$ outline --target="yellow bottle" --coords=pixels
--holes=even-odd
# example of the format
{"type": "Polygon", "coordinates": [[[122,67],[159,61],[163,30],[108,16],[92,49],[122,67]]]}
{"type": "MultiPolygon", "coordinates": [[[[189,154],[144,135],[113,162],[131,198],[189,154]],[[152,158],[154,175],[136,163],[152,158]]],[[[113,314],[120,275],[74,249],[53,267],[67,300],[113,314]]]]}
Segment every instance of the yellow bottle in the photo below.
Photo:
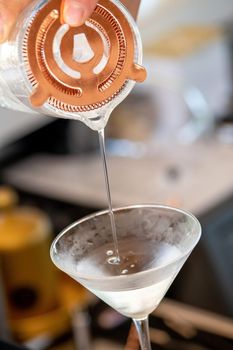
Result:
{"type": "Polygon", "coordinates": [[[0,257],[1,269],[7,304],[8,311],[10,320],[13,321],[45,314],[56,308],[58,304],[58,299],[57,272],[50,260],[49,250],[51,239],[51,223],[47,216],[40,210],[33,208],[16,206],[17,201],[17,196],[15,192],[8,188],[4,187],[0,187],[0,257]]]}

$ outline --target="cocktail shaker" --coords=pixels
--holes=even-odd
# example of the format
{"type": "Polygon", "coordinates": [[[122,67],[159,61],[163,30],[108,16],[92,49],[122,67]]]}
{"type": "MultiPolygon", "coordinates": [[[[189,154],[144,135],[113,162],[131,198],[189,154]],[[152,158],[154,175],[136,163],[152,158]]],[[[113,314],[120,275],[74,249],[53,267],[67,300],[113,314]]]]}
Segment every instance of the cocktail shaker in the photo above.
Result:
{"type": "Polygon", "coordinates": [[[90,18],[80,27],[72,28],[62,23],[60,13],[62,6],[62,0],[42,0],[32,2],[18,18],[16,25],[7,42],[0,45],[0,106],[27,112],[32,111],[52,116],[82,120],[95,130],[95,121],[105,114],[107,120],[111,110],[125,98],[133,87],[136,81],[142,82],[146,77],[145,69],[141,66],[142,60],[142,50],[140,36],[135,22],[124,6],[117,0],[100,0],[90,18]]]}

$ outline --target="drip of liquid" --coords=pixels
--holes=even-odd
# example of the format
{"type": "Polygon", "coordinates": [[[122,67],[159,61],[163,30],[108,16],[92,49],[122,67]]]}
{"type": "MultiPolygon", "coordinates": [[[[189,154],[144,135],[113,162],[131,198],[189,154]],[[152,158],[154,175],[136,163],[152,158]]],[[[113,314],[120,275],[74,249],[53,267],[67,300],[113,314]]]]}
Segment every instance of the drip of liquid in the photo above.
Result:
{"type": "Polygon", "coordinates": [[[100,147],[104,173],[105,181],[109,211],[110,220],[113,238],[114,248],[114,255],[109,257],[108,262],[111,264],[119,264],[120,262],[120,256],[119,252],[117,235],[115,219],[112,204],[112,200],[111,195],[109,178],[108,171],[106,156],[105,140],[105,136],[104,129],[98,130],[99,136],[100,147]]]}

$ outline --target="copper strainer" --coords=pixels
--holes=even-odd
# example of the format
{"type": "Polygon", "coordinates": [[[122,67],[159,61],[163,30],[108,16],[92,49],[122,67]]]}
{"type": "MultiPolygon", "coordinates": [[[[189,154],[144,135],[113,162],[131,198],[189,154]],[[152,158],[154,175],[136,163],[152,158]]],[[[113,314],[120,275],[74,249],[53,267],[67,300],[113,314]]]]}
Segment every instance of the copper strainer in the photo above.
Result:
{"type": "Polygon", "coordinates": [[[129,93],[135,82],[142,82],[146,77],[146,70],[139,65],[141,50],[139,36],[133,20],[119,1],[107,0],[100,0],[91,17],[82,26],[74,28],[63,24],[61,20],[60,12],[63,2],[59,0],[52,0],[45,3],[30,21],[24,35],[23,42],[23,58],[25,65],[27,78],[32,88],[30,99],[31,104],[35,107],[47,106],[58,114],[71,118],[77,118],[82,115],[93,118],[97,116],[103,107],[116,105],[129,93]],[[90,115],[91,111],[99,112],[90,115]]]}

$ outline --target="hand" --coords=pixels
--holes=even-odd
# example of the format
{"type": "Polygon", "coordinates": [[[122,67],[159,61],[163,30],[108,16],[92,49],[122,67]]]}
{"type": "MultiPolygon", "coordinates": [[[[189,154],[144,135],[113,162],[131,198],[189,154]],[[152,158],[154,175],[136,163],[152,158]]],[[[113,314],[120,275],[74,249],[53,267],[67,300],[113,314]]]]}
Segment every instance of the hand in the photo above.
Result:
{"type": "MultiPolygon", "coordinates": [[[[63,11],[62,17],[64,21],[71,26],[77,26],[83,24],[86,19],[90,16],[94,9],[98,0],[63,0],[62,13],[63,11]]],[[[0,42],[6,40],[12,27],[13,27],[18,15],[32,0],[10,0],[8,1],[4,0],[0,0],[0,42]]],[[[122,0],[122,2],[130,10],[134,17],[136,17],[140,2],[140,0],[122,0]]]]}

